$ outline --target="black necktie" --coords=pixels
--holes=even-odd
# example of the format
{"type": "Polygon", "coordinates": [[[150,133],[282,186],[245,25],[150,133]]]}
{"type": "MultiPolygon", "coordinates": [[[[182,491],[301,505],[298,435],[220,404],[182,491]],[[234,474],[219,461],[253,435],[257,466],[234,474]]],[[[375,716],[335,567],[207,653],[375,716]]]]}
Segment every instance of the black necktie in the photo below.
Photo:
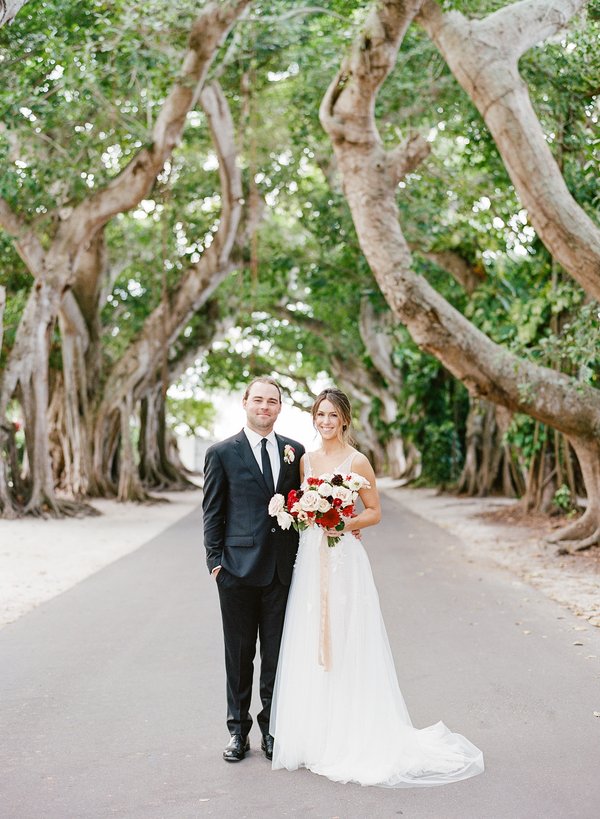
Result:
{"type": "Polygon", "coordinates": [[[261,462],[263,475],[268,488],[273,494],[275,490],[272,468],[269,455],[267,451],[267,438],[262,438],[261,443],[261,462]]]}

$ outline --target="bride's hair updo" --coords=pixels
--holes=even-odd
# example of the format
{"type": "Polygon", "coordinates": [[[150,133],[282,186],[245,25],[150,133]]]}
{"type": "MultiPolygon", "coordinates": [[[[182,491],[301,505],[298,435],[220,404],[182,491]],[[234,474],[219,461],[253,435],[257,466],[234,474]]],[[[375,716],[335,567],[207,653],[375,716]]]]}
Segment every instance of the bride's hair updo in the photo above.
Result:
{"type": "Polygon", "coordinates": [[[324,400],[328,400],[335,408],[339,415],[342,422],[342,439],[344,443],[351,443],[351,439],[350,428],[352,419],[350,402],[346,394],[337,388],[325,388],[316,398],[311,410],[313,420],[313,424],[316,424],[316,416],[319,409],[320,405],[324,400]]]}

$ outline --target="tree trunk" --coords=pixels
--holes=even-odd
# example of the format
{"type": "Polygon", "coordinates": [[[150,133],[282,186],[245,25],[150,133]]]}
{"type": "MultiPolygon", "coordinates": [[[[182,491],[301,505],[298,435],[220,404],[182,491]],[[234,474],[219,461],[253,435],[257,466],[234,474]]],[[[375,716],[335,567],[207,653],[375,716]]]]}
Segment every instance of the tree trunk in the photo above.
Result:
{"type": "MultiPolygon", "coordinates": [[[[103,444],[103,427],[106,420],[117,413],[121,405],[131,396],[136,405],[156,383],[162,368],[165,348],[173,344],[192,315],[206,304],[218,286],[235,267],[232,256],[235,244],[239,237],[243,201],[241,175],[237,166],[233,124],[228,106],[220,87],[213,83],[202,92],[202,103],[207,115],[219,161],[222,209],[218,229],[209,248],[205,250],[199,261],[185,272],[167,303],[164,299],[146,319],[142,331],[110,373],[104,388],[104,394],[98,408],[100,423],[96,424],[94,449],[98,449],[103,444]]],[[[96,460],[96,468],[101,462],[96,460]]]]}
{"type": "Polygon", "coordinates": [[[562,31],[572,16],[586,6],[586,0],[529,0],[511,4],[482,19],[469,20],[457,11],[443,12],[434,0],[425,0],[418,20],[439,49],[454,75],[481,113],[495,141],[508,173],[538,235],[551,254],[593,298],[600,300],[600,229],[575,200],[568,189],[531,103],[527,87],[519,75],[518,62],[523,53],[537,43],[562,31]]]}
{"type": "Polygon", "coordinates": [[[150,500],[150,496],[145,492],[140,481],[135,456],[130,425],[134,413],[133,400],[130,395],[125,397],[120,407],[120,446],[118,472],[119,477],[118,486],[117,500],[121,502],[128,501],[135,501],[140,502],[150,500]]]}
{"type": "Polygon", "coordinates": [[[0,0],[0,27],[6,24],[10,24],[18,12],[25,4],[28,0],[0,0]]]}
{"type": "MultiPolygon", "coordinates": [[[[96,492],[98,497],[116,497],[118,491],[119,475],[118,471],[119,465],[118,458],[121,428],[121,412],[120,407],[109,406],[102,412],[94,413],[93,448],[92,480],[89,491],[93,497],[96,492]]],[[[127,429],[129,433],[129,425],[127,429]]]]}
{"type": "Polygon", "coordinates": [[[366,298],[361,304],[359,327],[362,340],[374,366],[368,367],[356,360],[349,362],[339,354],[333,344],[326,324],[308,315],[281,309],[278,314],[295,323],[300,323],[321,338],[329,349],[329,363],[331,372],[339,386],[350,395],[359,408],[360,427],[356,432],[356,437],[365,452],[370,452],[376,473],[400,479],[412,480],[420,471],[420,459],[414,447],[408,443],[409,457],[405,455],[405,442],[392,428],[397,418],[398,407],[393,391],[401,388],[401,377],[392,360],[392,337],[390,333],[389,314],[377,315],[366,298]],[[386,434],[381,431],[382,424],[378,423],[375,430],[372,416],[375,411],[374,397],[381,403],[383,424],[392,430],[386,434]]]}
{"type": "MultiPolygon", "coordinates": [[[[9,467],[12,452],[14,452],[14,431],[12,425],[7,418],[0,415],[0,511],[4,512],[5,517],[14,517],[15,515],[10,485],[11,479],[9,467]]],[[[0,353],[2,348],[3,332],[3,321],[6,299],[6,294],[4,286],[0,286],[0,353]]]]}
{"type": "Polygon", "coordinates": [[[449,273],[468,295],[472,295],[485,278],[485,272],[483,266],[476,266],[471,264],[458,252],[451,250],[434,251],[426,249],[412,242],[409,246],[411,250],[434,264],[449,273]]]}
{"type": "Polygon", "coordinates": [[[473,496],[484,497],[497,490],[509,497],[514,497],[517,493],[511,479],[510,469],[505,462],[511,451],[502,441],[510,423],[511,414],[499,406],[482,399],[471,398],[466,428],[466,447],[465,462],[457,486],[458,492],[473,496]]]}
{"type": "Polygon", "coordinates": [[[371,402],[360,401],[352,388],[338,377],[337,381],[341,384],[343,389],[351,395],[354,406],[358,405],[359,423],[353,430],[353,436],[359,449],[369,457],[376,475],[385,474],[387,461],[385,448],[382,444],[371,423],[370,416],[372,408],[371,402]]]}
{"type": "Polygon", "coordinates": [[[193,489],[198,488],[188,480],[171,459],[167,442],[168,432],[166,425],[166,411],[164,389],[162,383],[158,383],[153,389],[149,389],[142,399],[140,417],[141,422],[139,447],[140,463],[139,471],[143,486],[148,489],[161,490],[174,490],[193,489]]]}
{"type": "Polygon", "coordinates": [[[58,297],[50,276],[36,283],[25,308],[11,353],[4,372],[0,392],[0,424],[7,426],[11,423],[7,419],[8,404],[20,383],[25,400],[26,437],[30,478],[30,492],[24,507],[12,499],[5,508],[4,514],[12,514],[7,506],[12,506],[12,513],[50,514],[57,515],[74,512],[72,505],[56,498],[54,489],[49,442],[48,406],[49,400],[49,377],[48,370],[49,340],[52,332],[58,297]]]}
{"type": "MultiPolygon", "coordinates": [[[[56,320],[62,298],[74,281],[80,256],[111,218],[136,206],[147,194],[179,141],[189,113],[196,105],[215,55],[237,19],[249,4],[251,0],[228,0],[222,3],[209,3],[193,22],[187,51],[176,79],[157,117],[148,147],[143,147],[115,179],[72,209],[64,219],[59,219],[59,227],[50,247],[46,250],[28,225],[19,218],[4,199],[0,199],[0,225],[15,239],[15,246],[36,280],[23,314],[0,388],[0,427],[7,424],[6,409],[20,381],[27,390],[30,384],[34,407],[29,417],[35,426],[26,429],[31,460],[30,467],[32,482],[31,494],[24,511],[36,514],[49,510],[55,514],[72,510],[72,505],[56,500],[50,465],[49,432],[47,419],[49,335],[56,320]]],[[[234,222],[242,201],[241,188],[233,205],[229,199],[223,206],[222,221],[234,222]]],[[[221,176],[231,174],[231,162],[235,167],[235,152],[222,163],[221,176]]],[[[219,107],[221,101],[218,92],[208,93],[209,102],[219,107]]],[[[15,513],[16,505],[4,499],[4,514],[15,513]]],[[[0,497],[9,484],[0,473],[0,497]]],[[[221,110],[208,114],[217,121],[221,110]]],[[[129,464],[128,453],[125,448],[124,461],[129,464]]]]}
{"type": "Polygon", "coordinates": [[[4,287],[0,285],[0,352],[2,348],[3,336],[3,322],[4,314],[6,303],[6,291],[4,287]]]}
{"type": "Polygon", "coordinates": [[[88,399],[88,386],[86,360],[86,353],[89,343],[89,338],[86,327],[77,322],[79,314],[74,308],[67,312],[65,302],[74,302],[73,294],[67,293],[59,317],[63,371],[62,385],[63,436],[64,473],[59,477],[63,490],[74,498],[83,498],[89,493],[92,470],[91,442],[88,433],[88,426],[90,410],[88,399]]]}
{"type": "Polygon", "coordinates": [[[569,435],[569,441],[576,453],[580,465],[587,494],[587,505],[583,515],[571,524],[550,537],[550,542],[563,542],[568,544],[560,548],[559,553],[563,554],[571,551],[582,551],[600,543],[600,442],[597,437],[593,440],[577,438],[569,435]]]}
{"type": "MultiPolygon", "coordinates": [[[[417,344],[437,357],[467,388],[472,396],[485,398],[513,411],[522,412],[562,431],[578,443],[579,449],[589,459],[585,471],[586,488],[592,497],[595,491],[593,459],[598,457],[597,434],[600,427],[600,395],[598,391],[567,376],[518,357],[492,341],[446,301],[422,278],[412,273],[410,252],[399,225],[396,198],[398,181],[428,153],[429,147],[420,137],[409,137],[404,144],[391,151],[385,151],[374,120],[375,98],[378,89],[394,64],[402,37],[420,5],[412,2],[375,4],[350,56],[328,90],[321,106],[321,122],[331,138],[342,177],[344,190],[362,249],[385,297],[396,316],[406,325],[417,344]]],[[[594,531],[600,521],[597,507],[592,502],[586,522],[594,531]]]]}

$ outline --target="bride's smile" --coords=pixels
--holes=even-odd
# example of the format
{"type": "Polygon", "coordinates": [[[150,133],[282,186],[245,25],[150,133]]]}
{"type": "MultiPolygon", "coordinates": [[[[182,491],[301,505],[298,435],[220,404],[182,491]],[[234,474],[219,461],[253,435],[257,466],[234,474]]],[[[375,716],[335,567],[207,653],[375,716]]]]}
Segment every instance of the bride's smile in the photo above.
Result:
{"type": "Polygon", "coordinates": [[[326,399],[321,402],[315,418],[315,425],[318,432],[325,441],[329,441],[334,439],[341,438],[341,434],[342,423],[338,414],[331,402],[326,399]]]}

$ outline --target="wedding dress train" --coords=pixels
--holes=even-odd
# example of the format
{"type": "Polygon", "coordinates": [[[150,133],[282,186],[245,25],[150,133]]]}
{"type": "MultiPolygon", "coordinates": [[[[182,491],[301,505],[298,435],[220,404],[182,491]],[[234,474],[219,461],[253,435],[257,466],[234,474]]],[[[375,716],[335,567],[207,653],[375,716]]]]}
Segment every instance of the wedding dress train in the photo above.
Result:
{"type": "MultiPolygon", "coordinates": [[[[323,544],[322,532],[315,527],[302,532],[288,602],[272,705],[270,733],[275,737],[272,769],[305,767],[332,780],[387,787],[438,786],[477,775],[484,770],[483,753],[462,735],[451,732],[441,721],[421,730],[413,727],[399,685],[368,557],[360,541],[349,533],[332,549],[323,544]],[[331,652],[330,668],[326,671],[319,661],[323,656],[323,643],[329,636],[331,652]],[[327,595],[327,635],[324,634],[323,593],[327,595]]],[[[350,472],[351,456],[335,472],[350,472]]],[[[306,455],[306,477],[310,476],[310,464],[306,455]]]]}

